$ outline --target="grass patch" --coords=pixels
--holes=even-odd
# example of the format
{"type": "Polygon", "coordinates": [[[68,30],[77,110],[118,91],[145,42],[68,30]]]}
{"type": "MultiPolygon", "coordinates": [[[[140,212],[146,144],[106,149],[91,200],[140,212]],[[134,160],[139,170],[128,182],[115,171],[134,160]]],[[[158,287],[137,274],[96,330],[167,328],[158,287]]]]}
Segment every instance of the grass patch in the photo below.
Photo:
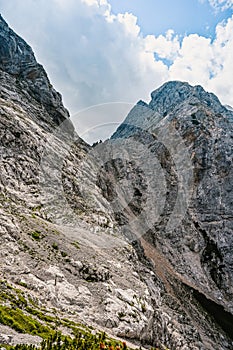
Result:
{"type": "Polygon", "coordinates": [[[77,241],[75,241],[71,243],[76,249],[80,249],[79,242],[77,241]]]}
{"type": "Polygon", "coordinates": [[[34,231],[30,233],[30,235],[34,240],[39,241],[43,238],[43,237],[40,231],[34,231]]]}
{"type": "Polygon", "coordinates": [[[19,284],[19,285],[25,288],[29,287],[26,285],[28,284],[22,281],[21,281],[17,283],[19,284]]]}
{"type": "Polygon", "coordinates": [[[20,333],[26,333],[34,335],[38,335],[42,337],[43,338],[47,338],[52,334],[50,333],[54,334],[54,331],[48,327],[42,324],[30,316],[26,315],[18,308],[13,309],[13,308],[6,306],[0,305],[0,323],[4,325],[8,326],[20,333]]]}

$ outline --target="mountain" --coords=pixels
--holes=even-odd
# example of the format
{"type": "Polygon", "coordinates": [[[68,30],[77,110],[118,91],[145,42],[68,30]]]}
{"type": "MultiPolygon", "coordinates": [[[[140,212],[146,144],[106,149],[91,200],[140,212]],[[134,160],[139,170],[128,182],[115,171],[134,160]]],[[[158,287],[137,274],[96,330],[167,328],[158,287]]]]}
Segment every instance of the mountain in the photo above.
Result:
{"type": "MultiPolygon", "coordinates": [[[[232,296],[233,289],[232,250],[233,246],[232,231],[233,225],[232,216],[233,198],[232,183],[233,179],[232,164],[233,134],[232,122],[233,112],[221,105],[216,96],[207,92],[200,86],[193,87],[186,83],[178,82],[168,82],[151,94],[151,100],[148,105],[141,101],[136,105],[112,137],[113,140],[128,139],[133,144],[135,140],[144,146],[141,156],[142,163],[151,158],[152,153],[160,162],[161,168],[154,174],[144,173],[148,183],[154,175],[163,175],[164,179],[161,185],[166,187],[166,201],[162,204],[161,197],[156,206],[164,205],[158,219],[157,216],[144,237],[142,245],[147,256],[154,260],[156,272],[156,252],[166,258],[169,263],[167,267],[163,264],[162,276],[173,292],[190,314],[194,314],[193,306],[198,301],[212,316],[219,325],[231,336],[233,330],[232,325],[232,296]],[[153,246],[153,256],[150,248],[147,255],[147,241],[153,246]],[[188,308],[190,297],[193,302],[188,308]],[[172,275],[176,278],[175,286],[172,275]]],[[[196,316],[200,321],[202,316],[200,314],[196,316]]],[[[161,269],[159,265],[158,275],[161,269]]]]}
{"type": "Polygon", "coordinates": [[[111,330],[111,335],[128,336],[137,340],[142,329],[146,327],[152,309],[149,291],[146,282],[141,279],[137,271],[142,268],[132,247],[119,237],[119,230],[111,213],[110,206],[102,196],[101,191],[93,180],[92,166],[88,162],[91,148],[75,134],[67,112],[62,104],[60,95],[52,87],[43,68],[37,63],[29,46],[8,27],[1,17],[0,24],[1,53],[0,58],[0,119],[1,145],[0,200],[1,210],[0,221],[1,243],[0,261],[1,281],[1,323],[6,326],[12,326],[13,330],[0,326],[0,342],[13,344],[25,342],[38,342],[38,338],[32,335],[44,336],[52,333],[57,324],[66,333],[71,333],[74,327],[92,332],[88,325],[100,330],[111,330]],[[82,175],[80,164],[86,158],[85,166],[89,169],[82,175]],[[13,310],[19,307],[24,312],[11,315],[9,307],[13,310]],[[47,326],[43,333],[35,320],[47,326]],[[101,249],[101,241],[109,243],[109,248],[101,249]],[[19,331],[31,335],[18,334],[19,331]]]}
{"type": "Polygon", "coordinates": [[[18,343],[38,344],[59,330],[68,337],[76,332],[87,341],[87,349],[98,341],[115,344],[127,340],[127,347],[183,349],[231,349],[233,316],[232,299],[232,175],[232,111],[222,106],[217,97],[199,86],[193,87],[183,82],[169,82],[153,92],[149,105],[140,100],[109,140],[91,147],[76,134],[59,94],[52,86],[42,66],[38,64],[30,47],[10,29],[4,19],[0,17],[0,213],[1,250],[0,255],[0,343],[14,345],[18,343]]]}

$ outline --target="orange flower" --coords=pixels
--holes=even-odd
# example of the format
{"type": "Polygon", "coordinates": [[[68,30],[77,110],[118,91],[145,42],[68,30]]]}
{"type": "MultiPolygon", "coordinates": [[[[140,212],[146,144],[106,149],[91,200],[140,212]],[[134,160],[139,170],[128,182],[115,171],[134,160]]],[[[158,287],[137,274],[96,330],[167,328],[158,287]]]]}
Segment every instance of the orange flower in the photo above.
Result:
{"type": "Polygon", "coordinates": [[[122,345],[123,345],[122,349],[124,350],[128,349],[127,348],[126,342],[123,342],[122,345]]]}

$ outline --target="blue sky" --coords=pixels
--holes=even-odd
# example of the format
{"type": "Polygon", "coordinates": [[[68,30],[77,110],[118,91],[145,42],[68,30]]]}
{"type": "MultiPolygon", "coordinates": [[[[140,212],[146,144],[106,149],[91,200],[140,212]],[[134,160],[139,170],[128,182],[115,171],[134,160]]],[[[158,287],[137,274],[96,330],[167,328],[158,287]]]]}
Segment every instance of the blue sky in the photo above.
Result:
{"type": "Polygon", "coordinates": [[[137,16],[139,25],[143,34],[152,34],[156,35],[163,34],[169,29],[173,29],[178,34],[182,36],[194,33],[214,38],[215,34],[215,27],[220,22],[231,16],[232,12],[229,8],[223,11],[216,11],[207,0],[203,2],[196,0],[135,0],[108,0],[112,7],[112,11],[115,13],[131,12],[137,16]]]}
{"type": "Polygon", "coordinates": [[[82,135],[98,130],[98,135],[93,137],[105,138],[104,130],[115,129],[117,123],[124,119],[127,109],[141,99],[149,103],[151,92],[167,81],[172,80],[186,81],[193,85],[201,85],[208,91],[215,93],[223,104],[233,105],[233,0],[48,0],[0,0],[1,13],[11,27],[31,45],[39,62],[43,64],[55,88],[62,93],[64,103],[77,123],[77,131],[82,135]],[[96,108],[96,115],[94,105],[104,105],[102,109],[96,108]],[[111,102],[115,113],[109,113],[111,102]],[[87,107],[93,117],[89,113],[81,112],[87,107]]]}

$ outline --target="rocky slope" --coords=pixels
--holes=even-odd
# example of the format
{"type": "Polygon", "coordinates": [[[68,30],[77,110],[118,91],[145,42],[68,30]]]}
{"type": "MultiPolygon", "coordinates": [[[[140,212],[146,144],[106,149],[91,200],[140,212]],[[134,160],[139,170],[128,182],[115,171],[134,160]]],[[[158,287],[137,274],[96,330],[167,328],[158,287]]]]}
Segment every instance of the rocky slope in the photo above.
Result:
{"type": "MultiPolygon", "coordinates": [[[[0,18],[0,37],[1,43],[0,66],[0,131],[1,135],[0,180],[0,216],[1,250],[0,254],[1,288],[1,302],[4,307],[19,305],[28,316],[28,307],[35,309],[31,316],[43,322],[46,315],[71,320],[82,324],[93,325],[97,329],[110,329],[113,335],[128,336],[136,340],[147,324],[152,312],[151,299],[146,282],[141,279],[137,271],[142,268],[132,247],[119,237],[119,232],[107,201],[102,197],[100,188],[92,181],[91,163],[85,162],[88,174],[83,183],[80,163],[89,153],[90,147],[75,134],[59,95],[52,87],[43,68],[37,63],[29,46],[10,29],[2,18],[0,18]],[[101,242],[112,242],[107,249],[100,249],[101,242]],[[21,293],[24,303],[16,302],[17,293],[21,293]],[[57,158],[62,162],[56,163],[57,158]],[[59,187],[63,188],[62,194],[59,187]]],[[[31,341],[28,337],[10,332],[7,328],[1,328],[1,338],[13,343],[31,341]]],[[[1,313],[1,322],[8,325],[7,321],[1,313]]],[[[147,275],[152,278],[148,269],[147,275]]]]}
{"type": "MultiPolygon", "coordinates": [[[[155,206],[163,206],[159,216],[150,220],[147,233],[139,231],[139,235],[143,235],[141,243],[147,256],[154,262],[155,270],[162,278],[176,298],[184,305],[187,312],[197,321],[194,309],[197,302],[209,313],[231,338],[233,333],[232,302],[233,288],[232,250],[233,246],[232,231],[233,227],[232,152],[233,146],[232,111],[222,106],[215,95],[205,92],[201,86],[193,87],[186,83],[176,82],[170,82],[153,92],[151,101],[148,105],[141,101],[129,114],[113,136],[113,140],[122,139],[128,139],[132,144],[136,141],[144,145],[139,164],[150,158],[151,153],[160,160],[161,168],[157,174],[143,173],[148,183],[153,176],[162,173],[165,179],[162,185],[166,187],[166,201],[155,202],[155,206]],[[164,263],[162,273],[160,266],[156,267],[158,260],[156,254],[161,257],[164,263]],[[191,297],[192,303],[190,310],[188,305],[191,297]],[[187,290],[187,295],[180,290],[187,290]],[[175,285],[173,276],[176,280],[175,285]]],[[[126,217],[136,210],[132,206],[128,212],[123,213],[126,217]]],[[[143,181],[137,189],[143,193],[143,181]]],[[[203,321],[199,317],[197,330],[203,321]]],[[[141,208],[148,208],[144,201],[141,208]]],[[[140,212],[140,204],[136,211],[140,212]]],[[[213,332],[209,328],[209,335],[213,332]]],[[[218,348],[224,348],[223,344],[218,348]]]]}
{"type": "Polygon", "coordinates": [[[5,21],[0,17],[0,204],[0,228],[1,250],[0,254],[1,288],[0,292],[1,314],[0,343],[38,343],[43,335],[39,326],[32,332],[26,323],[38,322],[50,329],[58,327],[62,332],[71,333],[74,325],[88,326],[105,331],[112,336],[130,340],[131,347],[136,346],[176,349],[232,349],[232,317],[232,181],[232,112],[221,105],[215,96],[207,93],[200,87],[192,87],[185,83],[171,82],[152,93],[152,100],[148,106],[140,100],[111,139],[92,148],[76,135],[60,96],[52,87],[42,66],[37,63],[30,47],[8,27],[5,21]],[[9,331],[9,319],[3,313],[9,313],[9,307],[14,310],[20,307],[24,315],[25,328],[13,322],[9,331]],[[18,333],[24,331],[32,335],[18,333]]]}

